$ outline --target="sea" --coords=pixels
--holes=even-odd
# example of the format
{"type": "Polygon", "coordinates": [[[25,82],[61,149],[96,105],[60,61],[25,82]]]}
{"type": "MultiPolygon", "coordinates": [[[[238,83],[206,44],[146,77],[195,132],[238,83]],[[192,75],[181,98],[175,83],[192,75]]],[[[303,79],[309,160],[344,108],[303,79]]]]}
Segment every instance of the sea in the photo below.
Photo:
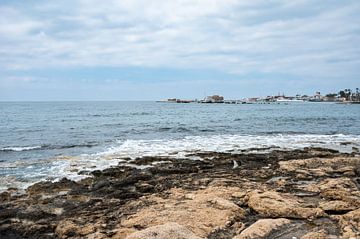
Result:
{"type": "Polygon", "coordinates": [[[194,152],[266,152],[276,149],[290,150],[311,147],[329,148],[350,153],[360,148],[360,105],[349,105],[343,104],[306,102],[294,103],[248,104],[206,104],[194,103],[184,104],[160,102],[133,102],[118,101],[114,102],[0,102],[0,192],[9,188],[24,189],[33,183],[46,180],[55,181],[65,177],[76,181],[89,176],[91,171],[121,164],[137,167],[128,163],[130,159],[147,156],[171,157],[179,159],[190,158],[197,160],[194,152]]]}

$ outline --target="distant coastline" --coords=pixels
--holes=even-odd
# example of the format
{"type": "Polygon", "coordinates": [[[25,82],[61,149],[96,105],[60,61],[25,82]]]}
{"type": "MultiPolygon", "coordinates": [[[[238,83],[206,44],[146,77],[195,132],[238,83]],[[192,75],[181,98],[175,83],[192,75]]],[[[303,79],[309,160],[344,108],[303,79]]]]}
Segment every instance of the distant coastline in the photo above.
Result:
{"type": "Polygon", "coordinates": [[[261,97],[252,97],[240,99],[225,99],[224,96],[219,95],[215,95],[207,96],[200,100],[196,99],[185,99],[171,98],[157,101],[157,102],[176,103],[213,103],[236,104],[242,104],[265,103],[287,103],[310,102],[332,102],[346,104],[360,104],[360,92],[358,87],[354,90],[349,89],[341,90],[337,93],[328,93],[323,95],[318,90],[315,94],[311,96],[303,94],[298,94],[294,96],[286,96],[285,94],[279,95],[281,94],[271,96],[261,97]]]}

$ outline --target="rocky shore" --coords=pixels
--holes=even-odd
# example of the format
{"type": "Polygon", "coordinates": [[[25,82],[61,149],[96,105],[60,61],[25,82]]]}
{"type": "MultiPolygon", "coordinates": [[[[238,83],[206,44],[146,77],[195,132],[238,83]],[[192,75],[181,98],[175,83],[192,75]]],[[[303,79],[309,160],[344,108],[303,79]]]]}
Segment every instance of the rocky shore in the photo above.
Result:
{"type": "Polygon", "coordinates": [[[360,157],[357,153],[343,154],[333,150],[314,148],[307,148],[303,150],[284,151],[277,150],[267,153],[244,152],[240,154],[207,152],[195,153],[191,155],[199,160],[165,158],[161,157],[145,157],[134,160],[128,159],[128,163],[100,171],[79,173],[93,175],[79,182],[63,179],[58,182],[40,182],[28,188],[25,194],[20,194],[14,188],[0,194],[0,238],[102,238],[153,239],[172,238],[176,239],[195,238],[224,238],[244,239],[251,238],[295,238],[299,239],[328,238],[360,238],[360,157]]]}

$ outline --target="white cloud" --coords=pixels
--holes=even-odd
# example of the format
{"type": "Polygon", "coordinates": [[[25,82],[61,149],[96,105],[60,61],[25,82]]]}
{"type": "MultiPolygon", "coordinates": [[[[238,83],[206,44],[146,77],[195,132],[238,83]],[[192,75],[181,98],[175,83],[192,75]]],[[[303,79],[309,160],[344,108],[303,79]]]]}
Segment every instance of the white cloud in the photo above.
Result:
{"type": "Polygon", "coordinates": [[[327,2],[303,0],[287,1],[276,0],[272,1],[198,0],[154,1],[136,0],[99,2],[94,0],[73,1],[23,3],[23,7],[16,5],[0,6],[0,67],[7,69],[43,68],[61,66],[131,66],[193,68],[212,68],[232,73],[263,72],[284,73],[305,76],[336,76],[359,75],[358,67],[360,48],[360,18],[359,14],[360,4],[357,0],[344,2],[332,1],[327,2]]]}

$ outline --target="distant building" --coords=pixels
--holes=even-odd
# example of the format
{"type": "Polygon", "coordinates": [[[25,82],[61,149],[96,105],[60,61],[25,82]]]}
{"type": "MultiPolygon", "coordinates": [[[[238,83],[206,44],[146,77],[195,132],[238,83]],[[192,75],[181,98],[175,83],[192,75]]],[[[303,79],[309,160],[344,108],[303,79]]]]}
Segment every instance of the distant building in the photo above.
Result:
{"type": "Polygon", "coordinates": [[[314,96],[311,97],[309,101],[315,102],[319,102],[323,101],[323,95],[322,97],[320,92],[316,92],[314,96]]]}
{"type": "Polygon", "coordinates": [[[206,103],[223,103],[224,101],[224,97],[219,95],[215,95],[211,96],[207,96],[204,101],[206,103]]]}

